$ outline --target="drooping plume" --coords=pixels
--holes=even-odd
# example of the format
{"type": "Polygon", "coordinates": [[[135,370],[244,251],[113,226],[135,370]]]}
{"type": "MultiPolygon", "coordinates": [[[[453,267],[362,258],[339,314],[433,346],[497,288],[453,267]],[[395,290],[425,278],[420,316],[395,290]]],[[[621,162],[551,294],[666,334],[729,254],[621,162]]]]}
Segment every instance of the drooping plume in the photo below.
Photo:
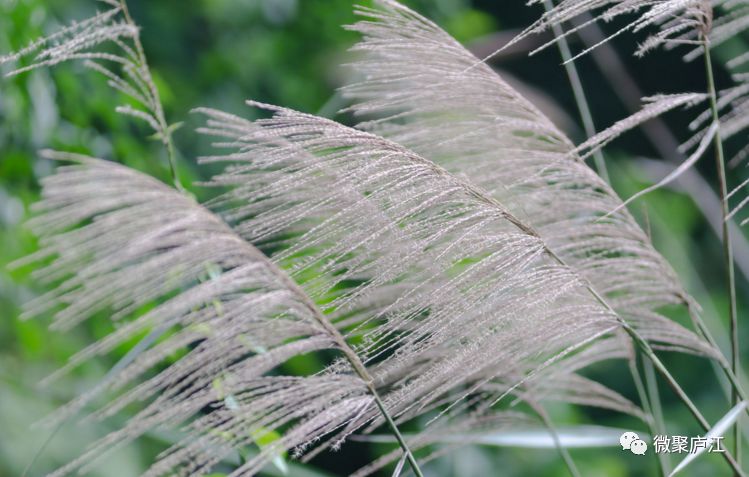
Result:
{"type": "MultiPolygon", "coordinates": [[[[44,182],[44,199],[32,224],[44,247],[33,259],[53,261],[36,275],[61,286],[30,304],[29,316],[54,312],[56,327],[67,329],[102,311],[121,323],[112,333],[75,356],[66,370],[138,336],[148,335],[133,359],[51,418],[58,421],[76,413],[97,396],[114,396],[95,416],[107,417],[135,403],[143,409],[58,474],[84,467],[95,457],[150,430],[186,425],[184,438],[163,454],[146,475],[201,475],[236,448],[254,444],[271,430],[282,435],[231,475],[252,475],[283,450],[308,458],[343,443],[351,434],[371,432],[385,424],[385,413],[399,425],[425,415],[434,422],[412,442],[415,450],[465,426],[503,425],[517,418],[494,407],[508,394],[530,402],[551,398],[641,415],[627,399],[575,373],[591,363],[629,355],[629,343],[617,332],[626,321],[657,347],[710,355],[715,350],[659,312],[664,305],[692,303],[640,228],[621,206],[621,200],[577,157],[574,146],[537,110],[439,28],[393,1],[383,1],[379,10],[360,9],[371,19],[354,27],[366,36],[359,48],[370,55],[359,67],[366,79],[346,91],[360,101],[353,110],[378,117],[362,126],[390,139],[291,110],[251,102],[274,116],[253,122],[212,110],[202,110],[210,118],[204,132],[218,136],[229,152],[204,159],[228,166],[211,184],[230,190],[205,206],[151,178],[121,166],[90,158],[56,155],[75,162],[44,182]],[[284,376],[283,363],[311,352],[329,360],[321,371],[308,376],[284,376]]],[[[69,30],[59,60],[80,57],[103,38],[122,48],[116,21],[118,3],[113,14],[69,30]]],[[[124,93],[142,94],[145,114],[150,114],[148,94],[109,77],[124,93]]],[[[361,471],[362,475],[398,458],[399,450],[361,471]]],[[[40,42],[44,58],[57,58],[40,42]]]]}
{"type": "Polygon", "coordinates": [[[86,20],[75,22],[46,37],[38,39],[19,51],[0,57],[0,65],[30,58],[30,64],[13,70],[7,76],[11,76],[44,67],[49,67],[72,61],[81,61],[85,67],[95,71],[107,78],[108,85],[125,96],[130,103],[115,107],[116,112],[144,121],[171,152],[171,132],[178,125],[167,125],[158,90],[152,77],[140,40],[139,29],[130,16],[126,2],[118,0],[98,0],[109,7],[103,12],[97,13],[86,20]]]}
{"type": "MultiPolygon", "coordinates": [[[[364,57],[354,64],[362,80],[349,86],[343,92],[356,103],[351,108],[358,116],[372,118],[360,124],[362,128],[388,137],[435,161],[457,176],[465,177],[500,201],[514,214],[533,226],[547,246],[605,298],[622,317],[658,346],[711,354],[711,348],[690,332],[662,315],[659,310],[666,305],[691,302],[668,264],[653,248],[648,238],[627,211],[620,208],[622,201],[574,152],[575,147],[548,119],[489,68],[433,23],[394,1],[381,0],[379,9],[360,8],[358,12],[367,19],[351,27],[364,35],[364,41],[353,48],[364,57]]],[[[698,96],[688,96],[690,102],[698,96]]]]}
{"type": "MultiPolygon", "coordinates": [[[[96,416],[107,417],[136,402],[144,406],[122,429],[105,437],[75,461],[57,471],[58,476],[87,465],[95,457],[150,430],[187,424],[187,435],[156,462],[146,475],[201,475],[235,448],[251,444],[256,437],[275,429],[283,435],[232,475],[252,475],[282,450],[308,451],[319,440],[319,450],[338,445],[352,432],[373,430],[385,422],[371,391],[379,393],[387,410],[400,422],[485,393],[532,392],[535,375],[574,373],[574,362],[587,362],[591,343],[617,329],[615,318],[600,307],[569,271],[551,261],[537,237],[528,234],[501,205],[427,161],[386,140],[301,114],[279,109],[276,118],[252,124],[214,112],[213,128],[245,147],[225,159],[236,164],[215,182],[238,187],[214,205],[246,204],[230,208],[244,238],[196,201],[139,172],[105,161],[63,154],[52,156],[77,162],[44,181],[43,200],[31,225],[41,238],[42,249],[32,260],[54,260],[36,276],[63,284],[29,305],[29,316],[55,311],[55,327],[66,329],[101,311],[123,323],[108,336],[74,356],[69,368],[147,332],[159,334],[131,362],[54,415],[54,421],[73,415],[94,397],[115,396],[96,416]],[[319,373],[307,377],[279,376],[277,368],[290,358],[323,350],[340,351],[339,357],[319,373]],[[244,239],[254,238],[269,245],[278,236],[297,244],[272,258],[292,271],[290,276],[244,239]],[[171,365],[168,358],[183,348],[190,351],[171,365]],[[136,312],[150,302],[157,306],[143,313],[136,312]]],[[[586,403],[637,413],[628,401],[592,386],[586,403]]],[[[472,414],[491,420],[503,416],[485,406],[472,414]]]]}
{"type": "MultiPolygon", "coordinates": [[[[62,419],[74,413],[95,394],[114,393],[117,398],[96,414],[100,417],[111,415],[130,403],[143,402],[148,404],[120,430],[100,441],[79,459],[56,472],[60,475],[84,465],[108,447],[127,441],[151,429],[190,420],[208,406],[212,411],[191,423],[191,437],[178,444],[153,467],[151,474],[161,475],[178,468],[196,476],[235,447],[252,443],[253,437],[293,422],[300,422],[272,447],[292,448],[333,430],[373,403],[364,383],[342,362],[334,372],[304,378],[265,375],[293,356],[344,346],[307,296],[278,268],[255,248],[240,238],[216,216],[190,198],[139,172],[105,161],[76,156],[54,154],[59,158],[76,160],[76,165],[61,167],[57,174],[44,180],[43,201],[36,207],[41,214],[30,224],[41,238],[42,249],[33,259],[54,258],[51,264],[35,272],[42,280],[64,280],[58,288],[32,303],[28,312],[34,316],[55,309],[55,327],[69,328],[98,312],[110,312],[114,321],[135,314],[104,339],[75,355],[69,367],[103,353],[147,331],[156,330],[161,336],[128,364],[99,385],[97,389],[62,408],[55,418],[62,419]],[[189,352],[172,365],[164,366],[171,355],[190,346],[189,352]],[[156,307],[139,315],[134,311],[156,301],[156,307]]],[[[260,466],[278,452],[270,447],[246,465],[250,468],[260,466]]]]}
{"type": "Polygon", "coordinates": [[[609,312],[597,303],[571,271],[555,262],[532,230],[482,190],[392,142],[318,117],[253,102],[276,113],[271,119],[252,122],[216,111],[203,110],[211,118],[205,132],[224,138],[233,151],[204,161],[229,163],[226,173],[213,179],[214,186],[230,186],[233,190],[213,203],[248,241],[270,245],[285,244],[273,258],[291,269],[295,278],[311,277],[303,284],[315,300],[325,300],[335,322],[350,328],[349,334],[363,338],[357,352],[397,382],[399,415],[417,411],[459,384],[482,383],[501,378],[513,382],[549,358],[556,359],[561,350],[585,341],[611,325],[609,312]],[[566,344],[552,347],[553,352],[530,351],[533,355],[546,357],[529,368],[513,353],[534,348],[520,336],[533,340],[553,331],[566,344]],[[565,325],[556,322],[591,328],[583,333],[562,331],[565,325]],[[548,305],[558,299],[570,305],[553,311],[548,305]],[[558,290],[545,297],[547,285],[557,280],[558,290]],[[473,354],[491,351],[500,355],[480,357],[473,354]],[[472,369],[472,374],[458,374],[457,369],[472,369]],[[582,309],[591,316],[583,319],[582,309]]]}

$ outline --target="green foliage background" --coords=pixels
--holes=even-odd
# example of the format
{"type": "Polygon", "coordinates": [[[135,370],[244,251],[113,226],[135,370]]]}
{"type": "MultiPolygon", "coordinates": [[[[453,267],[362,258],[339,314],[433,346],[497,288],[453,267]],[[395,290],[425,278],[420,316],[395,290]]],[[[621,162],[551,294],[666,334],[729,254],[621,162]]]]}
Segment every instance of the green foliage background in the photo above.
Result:
{"type": "MultiPolygon", "coordinates": [[[[42,147],[69,150],[116,160],[169,182],[166,158],[158,142],[148,140],[145,128],[112,111],[118,98],[100,77],[72,64],[0,81],[0,476],[20,476],[39,448],[45,447],[27,475],[41,475],[76,456],[88,442],[117,426],[117,421],[83,425],[67,423],[57,431],[30,426],[77,393],[92,386],[121,355],[88,364],[47,388],[38,388],[39,380],[59,367],[74,352],[111,329],[106,319],[93,320],[67,334],[48,331],[45,320],[20,321],[21,304],[43,291],[27,266],[11,270],[6,265],[36,249],[35,240],[23,226],[38,195],[38,180],[52,172],[54,165],[35,156],[42,147]]],[[[185,123],[174,135],[180,152],[179,171],[185,184],[207,177],[210,171],[196,167],[195,159],[208,145],[192,132],[199,121],[188,112],[195,106],[215,107],[247,116],[253,114],[242,102],[249,98],[331,116],[345,105],[334,91],[348,78],[348,71],[338,65],[350,60],[345,51],[357,38],[339,26],[353,22],[352,0],[130,0],[132,14],[143,27],[142,38],[170,120],[185,123]]],[[[687,194],[660,190],[632,207],[703,307],[715,333],[725,342],[724,320],[726,305],[719,241],[687,194]]],[[[525,7],[523,0],[421,0],[408,3],[469,45],[491,44],[493,32],[510,32],[527,24],[540,12],[525,7]]],[[[429,475],[488,476],[546,476],[567,475],[555,451],[518,449],[468,448],[427,465],[429,475]]],[[[0,53],[12,51],[74,19],[86,18],[96,6],[92,0],[0,0],[0,53]]],[[[535,57],[512,57],[498,65],[538,90],[567,113],[564,125],[576,140],[582,139],[569,87],[554,49],[535,57]]],[[[632,73],[647,93],[705,90],[699,65],[683,65],[677,55],[658,53],[638,62],[630,58],[632,37],[616,41],[632,73]]],[[[711,422],[717,420],[729,407],[709,364],[695,358],[666,355],[666,359],[711,422]]],[[[616,448],[572,452],[585,476],[616,476],[656,475],[654,457],[637,457],[616,448]]],[[[616,143],[607,156],[617,190],[625,197],[650,183],[634,158],[656,155],[637,132],[616,143]]],[[[151,435],[101,460],[92,475],[112,477],[136,476],[170,440],[170,435],[151,435]]],[[[623,116],[626,111],[589,57],[579,63],[599,128],[623,116]]],[[[315,461],[310,474],[292,466],[290,475],[343,475],[384,450],[380,447],[354,443],[315,461]]],[[[608,412],[557,405],[551,409],[559,425],[591,423],[644,430],[642,423],[608,412]]],[[[688,414],[663,385],[661,389],[670,434],[698,435],[688,414]]],[[[591,369],[592,375],[636,401],[634,389],[623,364],[611,363],[591,369]]],[[[708,456],[690,468],[692,475],[721,475],[727,469],[717,457],[708,456]]],[[[747,310],[747,281],[739,272],[740,309],[747,310]]],[[[671,115],[675,131],[683,131],[689,116],[671,115]]],[[[704,161],[699,167],[709,181],[714,177],[712,163],[704,161]]],[[[315,367],[315,363],[294,361],[292,367],[315,367]]],[[[740,38],[726,48],[747,48],[740,38]]],[[[742,326],[743,343],[749,340],[749,326],[742,326]]],[[[718,81],[728,84],[727,73],[719,70],[718,81]]],[[[745,173],[744,169],[733,172],[737,184],[745,173]]],[[[191,187],[199,197],[206,193],[198,187],[191,187]]]]}

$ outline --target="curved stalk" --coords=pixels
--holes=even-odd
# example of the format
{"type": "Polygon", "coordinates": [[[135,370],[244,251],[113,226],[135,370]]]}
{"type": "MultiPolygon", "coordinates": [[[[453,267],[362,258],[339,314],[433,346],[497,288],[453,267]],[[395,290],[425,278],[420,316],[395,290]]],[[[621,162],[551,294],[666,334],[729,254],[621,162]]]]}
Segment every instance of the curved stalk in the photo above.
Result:
{"type": "MultiPolygon", "coordinates": [[[[622,326],[638,345],[663,377],[674,392],[687,407],[705,432],[709,432],[711,427],[704,417],[665,366],[656,355],[648,343],[633,329],[628,324],[623,324],[622,326]]],[[[726,451],[723,456],[732,468],[735,476],[743,476],[745,475],[732,454],[726,451]]]]}
{"type": "MultiPolygon", "coordinates": [[[[677,381],[671,374],[668,369],[657,356],[650,345],[638,332],[622,319],[608,303],[590,284],[585,284],[586,288],[596,300],[614,315],[622,328],[633,340],[634,342],[651,362],[674,392],[695,418],[704,431],[707,432],[712,428],[702,414],[677,381]]],[[[735,475],[741,476],[745,475],[731,453],[727,452],[721,454],[734,471],[735,475]]],[[[546,251],[553,259],[563,266],[567,267],[564,261],[552,251],[547,248],[546,251]]],[[[743,392],[736,385],[737,392],[743,392]]]]}
{"type": "MultiPolygon", "coordinates": [[[[731,343],[731,371],[734,376],[738,374],[740,354],[738,331],[736,287],[733,252],[728,217],[730,212],[727,200],[728,193],[723,146],[719,126],[714,139],[716,163],[720,190],[720,194],[722,218],[722,237],[724,257],[727,275],[729,298],[729,316],[731,343]]],[[[703,48],[709,96],[713,122],[719,125],[719,113],[717,103],[717,97],[709,41],[705,36],[703,40],[703,48]]],[[[741,441],[739,419],[734,427],[734,450],[738,462],[741,463],[741,441]]],[[[733,386],[732,395],[732,402],[735,406],[739,401],[739,392],[737,386],[733,386]]]]}
{"type": "MultiPolygon", "coordinates": [[[[317,305],[303,290],[297,283],[279,269],[274,266],[270,268],[287,288],[295,293],[312,314],[316,320],[331,337],[352,367],[355,373],[362,379],[393,434],[404,453],[416,477],[424,477],[419,465],[399,429],[382,400],[374,384],[374,380],[359,357],[353,350],[339,330],[330,322],[320,310],[317,305]]],[[[261,255],[258,259],[271,263],[265,255],[261,255]]]]}
{"type": "Polygon", "coordinates": [[[548,414],[541,404],[534,401],[528,401],[528,404],[541,419],[551,435],[555,445],[560,455],[564,461],[571,476],[574,477],[582,477],[574,461],[566,448],[562,444],[553,422],[548,414]]]}
{"type": "MultiPolygon", "coordinates": [[[[158,90],[154,82],[149,69],[145,52],[140,39],[140,35],[136,34],[133,39],[135,50],[139,64],[142,69],[141,73],[151,96],[153,100],[154,113],[160,130],[155,132],[160,135],[161,141],[166,151],[171,175],[174,187],[183,193],[185,190],[180,181],[177,170],[176,159],[176,151],[173,143],[172,134],[166,120],[165,115],[158,90]]],[[[126,22],[135,28],[138,28],[130,14],[126,0],[118,0],[126,22]]]]}

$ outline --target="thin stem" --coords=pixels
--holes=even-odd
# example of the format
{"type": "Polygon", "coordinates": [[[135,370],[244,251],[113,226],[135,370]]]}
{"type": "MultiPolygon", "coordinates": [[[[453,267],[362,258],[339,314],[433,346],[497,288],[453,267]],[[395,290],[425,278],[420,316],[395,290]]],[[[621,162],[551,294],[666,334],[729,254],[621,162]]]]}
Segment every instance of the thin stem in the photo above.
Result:
{"type": "MultiPolygon", "coordinates": [[[[641,352],[636,349],[632,352],[632,356],[628,361],[631,374],[641,403],[645,414],[644,420],[648,427],[649,432],[654,436],[658,434],[652,410],[651,401],[652,396],[648,396],[644,383],[638,368],[638,356],[641,352]]],[[[664,455],[658,453],[655,458],[658,463],[659,476],[666,477],[668,474],[666,466],[663,461],[664,455]]]]}
{"type": "MultiPolygon", "coordinates": [[[[658,386],[653,365],[651,361],[647,360],[643,360],[643,366],[648,397],[650,404],[650,413],[653,419],[653,428],[656,434],[666,434],[658,386]]],[[[671,466],[667,453],[658,453],[657,455],[664,475],[669,475],[671,471],[671,466]]]]}
{"type": "Polygon", "coordinates": [[[373,396],[378,407],[385,418],[391,430],[405,454],[408,461],[412,469],[417,477],[424,477],[424,476],[415,458],[409,448],[405,440],[401,434],[396,424],[388,412],[378,394],[372,383],[368,383],[368,386],[373,396]]]}
{"type": "MultiPolygon", "coordinates": [[[[740,400],[749,400],[749,394],[746,393],[741,385],[737,374],[733,370],[731,364],[727,362],[721,354],[716,360],[728,379],[732,389],[732,393],[736,393],[740,400]]],[[[704,337],[715,349],[719,349],[717,343],[705,324],[701,319],[699,319],[694,321],[697,325],[700,335],[704,337]]],[[[693,310],[690,310],[690,313],[694,314],[693,310]]],[[[749,408],[747,412],[749,415],[749,408]]]]}
{"type": "MultiPolygon", "coordinates": [[[[654,366],[664,378],[669,386],[686,406],[706,433],[710,430],[710,425],[688,396],[658,357],[647,342],[633,329],[625,323],[622,324],[623,328],[638,345],[654,366]]],[[[727,451],[722,455],[732,468],[736,476],[743,476],[745,475],[731,453],[727,451]]]]}
{"type": "MultiPolygon", "coordinates": [[[[381,398],[374,384],[374,380],[359,357],[352,349],[338,329],[330,322],[313,301],[294,280],[272,265],[271,269],[287,288],[294,292],[313,315],[315,319],[331,337],[350,364],[357,375],[364,381],[378,408],[383,416],[404,453],[414,473],[418,477],[424,476],[414,456],[381,398]]],[[[270,259],[259,253],[258,258],[268,263],[270,259]]]]}
{"type": "Polygon", "coordinates": [[[549,431],[556,447],[566,465],[568,470],[573,477],[582,477],[574,461],[566,448],[562,444],[555,427],[550,417],[543,407],[539,403],[532,401],[527,402],[541,419],[549,431]]]}
{"type": "MultiPolygon", "coordinates": [[[[552,27],[560,53],[564,61],[564,65],[584,127],[586,136],[590,138],[596,135],[596,130],[591,112],[578,71],[572,59],[572,54],[570,48],[563,31],[561,25],[555,23],[552,27]]],[[[610,180],[604,158],[601,150],[597,149],[593,155],[596,168],[600,176],[609,184],[610,180]]],[[[552,0],[544,0],[545,11],[549,12],[554,6],[552,0]]]]}
{"type": "MultiPolygon", "coordinates": [[[[731,345],[731,370],[734,376],[738,374],[740,354],[738,331],[736,290],[733,250],[728,218],[730,212],[727,197],[728,193],[723,146],[719,126],[714,138],[716,163],[718,173],[722,218],[722,237],[725,263],[727,276],[729,297],[729,310],[731,345]]],[[[709,40],[705,37],[703,41],[703,47],[712,118],[715,125],[720,124],[716,90],[710,51],[709,40]]],[[[734,428],[734,442],[737,461],[741,462],[740,420],[736,421],[734,428]]],[[[738,390],[735,385],[732,394],[732,402],[735,406],[739,401],[738,390]]]]}
{"type": "MultiPolygon", "coordinates": [[[[179,191],[184,192],[185,190],[179,179],[176,162],[176,152],[160,98],[159,92],[154,82],[148,66],[146,54],[140,39],[140,34],[135,34],[133,40],[136,52],[142,77],[147,86],[153,102],[154,108],[153,112],[156,118],[160,130],[156,132],[161,136],[161,140],[167,154],[173,184],[179,191]]],[[[126,0],[119,0],[122,12],[126,22],[137,29],[137,26],[130,14],[126,0]]]]}
{"type": "MultiPolygon", "coordinates": [[[[636,344],[648,358],[663,377],[671,388],[692,414],[706,433],[710,430],[710,425],[698,409],[658,357],[644,338],[617,314],[615,310],[608,303],[588,282],[585,285],[587,289],[599,303],[616,316],[616,318],[622,328],[633,340],[636,344]]],[[[731,453],[727,451],[721,454],[732,468],[736,475],[743,476],[744,474],[731,453]]],[[[569,268],[563,260],[554,252],[546,247],[546,252],[556,261],[564,267],[569,268]]]]}

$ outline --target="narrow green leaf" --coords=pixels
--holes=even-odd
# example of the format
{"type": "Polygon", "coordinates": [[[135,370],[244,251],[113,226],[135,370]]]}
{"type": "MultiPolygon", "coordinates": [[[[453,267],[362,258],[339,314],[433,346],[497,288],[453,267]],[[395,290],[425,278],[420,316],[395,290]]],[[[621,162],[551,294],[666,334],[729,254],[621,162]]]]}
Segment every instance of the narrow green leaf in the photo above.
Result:
{"type": "Polygon", "coordinates": [[[407,455],[408,454],[404,453],[401,458],[400,458],[394,471],[391,477],[400,477],[401,474],[407,459],[407,455]]]}
{"type": "MultiPolygon", "coordinates": [[[[721,437],[737,420],[741,414],[746,408],[749,403],[748,401],[742,401],[731,409],[724,417],[719,420],[711,430],[704,436],[709,444],[715,437],[721,437]]],[[[681,461],[671,473],[669,477],[673,476],[682,470],[700,455],[708,449],[702,448],[696,452],[688,454],[685,459],[681,461]]]]}
{"type": "MultiPolygon", "coordinates": [[[[183,122],[177,122],[167,126],[167,133],[170,135],[179,129],[183,126],[183,122]]],[[[159,141],[163,140],[163,135],[160,131],[146,137],[151,140],[159,141]]]]}
{"type": "MultiPolygon", "coordinates": [[[[253,441],[254,439],[256,445],[261,449],[272,444],[274,442],[281,439],[282,436],[276,431],[260,428],[252,433],[253,441]]],[[[288,466],[285,459],[286,455],[285,453],[280,453],[274,456],[272,460],[273,465],[284,475],[288,475],[288,466]]]]}

